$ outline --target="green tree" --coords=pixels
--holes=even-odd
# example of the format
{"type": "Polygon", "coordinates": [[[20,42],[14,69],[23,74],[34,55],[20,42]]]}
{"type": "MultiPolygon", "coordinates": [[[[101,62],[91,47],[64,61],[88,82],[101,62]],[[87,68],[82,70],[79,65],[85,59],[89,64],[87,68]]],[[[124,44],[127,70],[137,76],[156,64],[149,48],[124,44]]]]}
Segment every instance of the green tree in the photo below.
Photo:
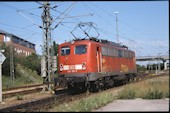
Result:
{"type": "Polygon", "coordinates": [[[146,71],[146,70],[145,66],[141,65],[143,66],[137,64],[137,70],[138,72],[145,71],[146,71]]]}
{"type": "Polygon", "coordinates": [[[28,68],[32,70],[38,71],[37,72],[40,76],[41,70],[41,60],[38,56],[37,54],[33,53],[32,54],[26,57],[24,57],[20,58],[20,59],[19,63],[28,68]]]}
{"type": "Polygon", "coordinates": [[[8,76],[10,75],[10,53],[9,55],[10,51],[10,47],[8,46],[6,46],[6,44],[4,42],[0,44],[0,50],[5,50],[5,52],[3,53],[6,58],[6,59],[2,65],[2,71],[3,75],[8,76]]]}
{"type": "Polygon", "coordinates": [[[55,57],[58,53],[58,48],[59,44],[56,44],[55,40],[54,42],[53,40],[53,45],[54,53],[55,57]]]}

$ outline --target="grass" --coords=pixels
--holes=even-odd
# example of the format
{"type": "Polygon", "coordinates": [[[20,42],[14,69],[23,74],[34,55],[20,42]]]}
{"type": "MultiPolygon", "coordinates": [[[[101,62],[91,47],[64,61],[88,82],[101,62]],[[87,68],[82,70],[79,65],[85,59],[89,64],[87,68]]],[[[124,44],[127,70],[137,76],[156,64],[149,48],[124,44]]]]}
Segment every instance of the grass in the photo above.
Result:
{"type": "MultiPolygon", "coordinates": [[[[18,64],[17,66],[17,70],[16,70],[19,74],[23,76],[23,75],[24,74],[19,71],[20,69],[24,71],[26,73],[28,73],[26,74],[31,76],[38,81],[41,82],[43,81],[43,78],[38,75],[36,71],[29,69],[25,67],[23,67],[23,66],[18,64]]],[[[29,78],[28,77],[28,79],[29,79],[29,78]]]]}
{"type": "Polygon", "coordinates": [[[126,86],[125,87],[123,91],[122,89],[122,91],[118,93],[117,98],[120,99],[130,99],[137,98],[150,99],[154,99],[169,98],[169,76],[165,76],[163,77],[159,77],[155,78],[140,82],[134,84],[130,84],[126,86]]]}
{"type": "Polygon", "coordinates": [[[56,111],[65,112],[69,112],[74,111],[79,112],[86,111],[90,111],[94,109],[96,109],[105,105],[108,103],[112,102],[114,99],[113,95],[110,93],[99,93],[101,94],[97,94],[86,98],[81,99],[77,101],[74,101],[70,103],[65,103],[61,105],[57,106],[50,110],[50,111],[55,112],[53,111],[58,112],[56,111]]]}
{"type": "Polygon", "coordinates": [[[18,94],[15,96],[16,100],[23,100],[23,96],[18,94]]]}
{"type": "MultiPolygon", "coordinates": [[[[43,82],[43,80],[41,76],[37,75],[37,72],[35,71],[29,70],[31,69],[23,68],[21,65],[20,68],[21,68],[27,73],[38,81],[39,82],[34,83],[29,77],[20,75],[19,74],[15,74],[14,83],[13,85],[12,82],[12,81],[10,77],[8,76],[2,76],[2,89],[5,90],[12,87],[16,87],[25,85],[38,84],[43,82]]],[[[19,73],[18,70],[16,70],[17,72],[15,73],[19,73]]]]}
{"type": "Polygon", "coordinates": [[[14,84],[12,84],[12,82],[10,78],[11,77],[6,76],[2,76],[2,89],[5,90],[9,89],[9,88],[21,86],[31,84],[33,84],[31,80],[30,81],[27,77],[21,76],[17,76],[14,80],[14,84]]]}
{"type": "Polygon", "coordinates": [[[99,108],[111,102],[116,99],[132,99],[137,98],[150,99],[154,99],[169,98],[169,76],[163,76],[165,77],[160,77],[154,78],[136,83],[132,83],[125,85],[123,90],[120,90],[116,96],[113,96],[113,93],[109,92],[104,92],[98,93],[89,97],[88,97],[78,100],[73,101],[69,103],[64,103],[51,109],[50,112],[70,112],[74,111],[79,112],[86,111],[91,111],[95,109],[99,108]]]}

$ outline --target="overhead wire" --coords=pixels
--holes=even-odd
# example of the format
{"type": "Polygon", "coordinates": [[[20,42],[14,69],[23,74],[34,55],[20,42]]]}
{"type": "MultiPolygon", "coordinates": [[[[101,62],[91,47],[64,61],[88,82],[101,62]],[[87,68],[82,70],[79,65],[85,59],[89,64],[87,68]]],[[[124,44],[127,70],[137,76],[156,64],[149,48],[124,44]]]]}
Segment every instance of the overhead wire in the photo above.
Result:
{"type": "MultiPolygon", "coordinates": [[[[122,19],[119,19],[121,22],[133,29],[135,29],[141,33],[146,35],[147,34],[141,31],[142,31],[128,24],[123,20],[122,19]]],[[[15,9],[16,11],[18,11],[18,8],[3,3],[4,3],[0,2],[2,4],[12,9],[15,9]]],[[[102,10],[104,12],[110,16],[112,15],[108,13],[104,10],[95,5],[96,7],[98,7],[98,9],[102,10]]],[[[125,37],[120,34],[121,37],[125,39],[130,39],[125,36],[125,37]]],[[[36,16],[33,13],[30,13],[28,12],[28,14],[36,16]]],[[[72,19],[72,20],[81,21],[77,19],[72,19]]],[[[110,23],[109,21],[103,21],[107,23],[109,22],[110,23]]],[[[116,35],[112,33],[109,33],[109,34],[116,35]]],[[[92,9],[93,12],[95,11],[92,9]]],[[[23,10],[20,10],[20,11],[23,11],[23,10]]],[[[100,15],[97,15],[101,17],[100,15]]],[[[94,3],[92,3],[94,5],[94,3]]],[[[88,5],[86,4],[86,6],[88,5]]],[[[36,15],[38,17],[38,15],[36,15]]],[[[89,9],[91,9],[89,8],[89,9]]],[[[104,20],[106,20],[104,19],[104,20]]],[[[149,46],[147,45],[147,46],[149,46]]],[[[28,10],[28,9],[27,9],[28,10]]],[[[56,10],[55,11],[56,11],[56,10]]],[[[61,14],[61,13],[60,13],[61,14]]],[[[66,15],[65,15],[66,16],[66,15]]],[[[39,16],[40,17],[40,16],[39,16]]],[[[61,22],[60,23],[61,23],[61,22]]],[[[64,23],[64,22],[63,22],[64,23]]],[[[76,23],[76,22],[75,22],[76,23]]],[[[104,31],[104,30],[103,30],[104,31]]],[[[108,33],[108,32],[107,33],[108,33]]],[[[132,40],[132,39],[131,39],[132,40]]],[[[139,42],[140,43],[140,42],[139,42]]],[[[150,45],[149,45],[150,46],[150,45]]]]}
{"type": "MultiPolygon", "coordinates": [[[[69,16],[68,14],[69,12],[66,14],[64,13],[69,10],[69,9],[74,3],[63,12],[57,11],[56,9],[52,8],[51,7],[52,10],[57,12],[61,14],[57,17],[57,18],[53,20],[55,22],[56,19],[61,19],[61,17],[63,14],[65,17],[63,17],[62,20],[58,23],[57,24],[54,28],[55,28],[60,24],[65,23],[61,21],[63,21],[63,19],[64,19],[68,17],[65,16],[69,16]]],[[[74,17],[75,18],[68,18],[69,19],[76,21],[77,22],[73,22],[71,23],[75,23],[78,22],[76,23],[80,22],[84,22],[83,21],[74,17]]],[[[38,2],[38,4],[42,4],[40,3],[38,2]]],[[[83,16],[85,15],[80,15],[83,16]]],[[[72,6],[72,8],[73,8],[73,7],[72,6]]],[[[70,11],[71,11],[71,10],[70,9],[70,11]]]]}
{"type": "MultiPolygon", "coordinates": [[[[3,25],[15,28],[20,29],[31,32],[37,33],[39,32],[37,32],[23,28],[12,25],[7,24],[3,23],[0,22],[1,25],[3,25]]],[[[39,34],[41,34],[40,32],[39,34]]]]}
{"type": "MultiPolygon", "coordinates": [[[[5,6],[15,10],[16,12],[20,14],[26,18],[31,22],[35,24],[34,25],[38,26],[39,28],[39,25],[38,25],[32,20],[28,17],[19,11],[23,11],[25,10],[22,10],[13,6],[5,4],[5,3],[0,2],[1,4],[5,5],[5,6]]],[[[24,12],[26,12],[30,14],[34,14],[32,13],[30,13],[26,11],[24,12]]]]}
{"type": "Polygon", "coordinates": [[[89,6],[93,4],[89,4],[89,5],[84,2],[82,2],[87,8],[93,12],[99,17],[105,21],[102,22],[104,22],[108,25],[112,25],[113,27],[113,23],[112,23],[104,18],[104,16],[100,16],[94,9],[95,8],[92,8],[89,6]]]}
{"type": "MultiPolygon", "coordinates": [[[[7,5],[7,4],[0,2],[1,4],[12,9],[16,10],[18,12],[18,11],[22,11],[34,16],[33,16],[40,17],[39,15],[33,13],[31,13],[27,11],[26,10],[28,10],[27,8],[26,10],[22,10],[13,6],[10,5],[7,5]]],[[[38,8],[34,8],[34,9],[38,9],[38,8]]],[[[32,8],[33,9],[33,8],[32,8]]]]}
{"type": "MultiPolygon", "coordinates": [[[[77,22],[83,22],[83,21],[77,18],[67,18],[73,20],[77,22]]],[[[61,14],[63,13],[59,11],[55,9],[55,10],[53,9],[55,8],[51,9],[56,12],[61,14]]],[[[65,14],[65,16],[69,16],[71,15],[65,14]]]]}
{"type": "MultiPolygon", "coordinates": [[[[142,34],[146,35],[147,37],[148,35],[147,36],[146,33],[142,31],[137,28],[132,26],[133,25],[130,25],[121,19],[119,19],[120,21],[131,28],[136,30],[142,34]]],[[[112,16],[112,15],[101,8],[99,6],[95,5],[93,4],[95,3],[90,3],[95,6],[99,9],[106,13],[108,16],[112,16]]],[[[138,42],[138,43],[149,46],[153,48],[153,46],[152,45],[148,45],[144,43],[138,42]]],[[[128,40],[132,40],[132,39],[122,36],[121,37],[121,38],[128,39],[128,40]]],[[[135,45],[137,43],[135,40],[135,45]]],[[[134,40],[133,39],[133,41],[134,41],[134,40]]],[[[154,46],[154,48],[155,48],[155,47],[154,46]]]]}
{"type": "MultiPolygon", "coordinates": [[[[62,15],[68,10],[67,14],[70,12],[75,5],[76,2],[75,2],[65,10],[60,16],[62,15]],[[70,9],[70,10],[69,11],[69,9],[70,9]]],[[[54,29],[62,22],[64,18],[62,19],[61,20],[54,28],[54,29]]],[[[54,22],[57,18],[52,21],[54,22]]]]}

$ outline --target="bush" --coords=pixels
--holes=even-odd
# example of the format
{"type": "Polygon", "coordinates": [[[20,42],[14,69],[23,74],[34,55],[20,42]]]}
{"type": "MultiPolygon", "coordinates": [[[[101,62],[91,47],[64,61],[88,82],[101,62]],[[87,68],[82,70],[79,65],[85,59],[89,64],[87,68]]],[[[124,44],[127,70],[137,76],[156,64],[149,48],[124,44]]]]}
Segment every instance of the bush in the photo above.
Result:
{"type": "Polygon", "coordinates": [[[161,77],[155,78],[140,82],[134,84],[130,84],[126,86],[125,87],[122,91],[118,93],[117,98],[120,99],[130,99],[137,98],[150,99],[154,99],[169,98],[169,77],[165,76],[166,77],[161,77]]]}
{"type": "Polygon", "coordinates": [[[149,91],[145,93],[147,94],[142,97],[145,99],[160,99],[164,97],[164,96],[163,92],[158,90],[159,89],[154,89],[152,88],[148,90],[149,91]]]}
{"type": "Polygon", "coordinates": [[[125,89],[118,93],[117,98],[120,99],[132,99],[136,98],[136,88],[135,88],[131,86],[130,87],[126,87],[125,89]]]}

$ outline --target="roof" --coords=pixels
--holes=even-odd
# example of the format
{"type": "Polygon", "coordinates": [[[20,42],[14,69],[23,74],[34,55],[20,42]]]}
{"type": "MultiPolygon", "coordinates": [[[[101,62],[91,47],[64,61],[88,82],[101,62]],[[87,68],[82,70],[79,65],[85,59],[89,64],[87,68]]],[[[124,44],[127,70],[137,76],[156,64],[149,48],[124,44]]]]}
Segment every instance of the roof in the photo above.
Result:
{"type": "Polygon", "coordinates": [[[5,34],[3,35],[9,34],[11,34],[5,31],[1,30],[0,29],[0,34],[5,34]]]}
{"type": "Polygon", "coordinates": [[[72,39],[75,41],[90,40],[88,41],[98,42],[102,44],[107,44],[113,46],[119,47],[120,48],[124,48],[128,49],[129,48],[125,45],[120,44],[122,43],[116,43],[111,41],[100,39],[95,38],[91,38],[89,39],[72,39]]]}
{"type": "Polygon", "coordinates": [[[28,42],[34,45],[35,45],[35,44],[31,42],[21,38],[11,33],[9,33],[5,31],[0,29],[0,34],[6,35],[10,35],[10,34],[15,37],[19,39],[21,39],[25,41],[26,42],[28,42]]]}

